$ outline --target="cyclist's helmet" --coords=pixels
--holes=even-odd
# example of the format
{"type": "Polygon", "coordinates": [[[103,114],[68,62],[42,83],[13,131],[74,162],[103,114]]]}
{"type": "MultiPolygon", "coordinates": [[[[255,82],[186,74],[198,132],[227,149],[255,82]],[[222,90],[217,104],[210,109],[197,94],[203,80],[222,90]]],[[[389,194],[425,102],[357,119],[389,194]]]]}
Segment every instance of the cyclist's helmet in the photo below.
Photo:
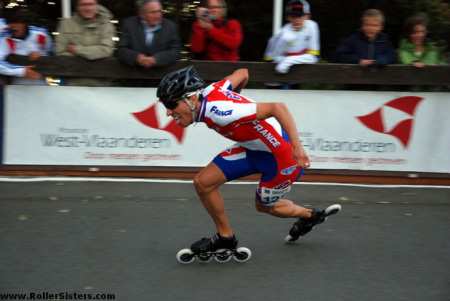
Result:
{"type": "Polygon", "coordinates": [[[176,108],[178,102],[184,98],[188,93],[196,91],[204,87],[205,83],[198,74],[198,73],[192,65],[187,67],[174,71],[164,76],[160,82],[157,91],[157,96],[166,108],[172,110],[176,108]]]}

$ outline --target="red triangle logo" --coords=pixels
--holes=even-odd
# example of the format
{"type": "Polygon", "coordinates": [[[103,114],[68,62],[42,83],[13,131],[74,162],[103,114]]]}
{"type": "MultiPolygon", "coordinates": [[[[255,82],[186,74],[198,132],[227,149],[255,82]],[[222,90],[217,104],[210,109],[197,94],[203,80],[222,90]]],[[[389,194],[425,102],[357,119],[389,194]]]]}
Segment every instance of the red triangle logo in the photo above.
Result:
{"type": "Polygon", "coordinates": [[[381,108],[367,115],[357,117],[365,126],[372,130],[380,133],[384,133],[384,127],[381,108]]]}
{"type": "Polygon", "coordinates": [[[160,127],[159,119],[157,114],[156,107],[157,104],[155,103],[143,111],[132,113],[135,118],[140,122],[145,125],[151,128],[161,130],[169,133],[173,135],[179,143],[183,142],[185,135],[185,129],[177,124],[175,120],[173,120],[167,125],[163,128],[160,127]]]}
{"type": "Polygon", "coordinates": [[[158,129],[159,129],[159,120],[156,111],[156,105],[154,104],[145,110],[140,112],[132,113],[137,120],[138,120],[145,125],[151,128],[158,129]]]}
{"type": "Polygon", "coordinates": [[[410,139],[411,137],[414,119],[418,104],[424,99],[422,97],[412,96],[406,96],[404,97],[396,98],[386,103],[380,108],[369,114],[355,117],[364,125],[368,128],[376,132],[390,135],[398,139],[406,149],[409,145],[410,139]],[[404,112],[412,116],[413,118],[401,120],[393,128],[390,132],[386,132],[384,125],[383,106],[387,106],[404,112]]]}
{"type": "Polygon", "coordinates": [[[423,99],[423,98],[415,96],[407,96],[403,97],[397,98],[385,104],[385,106],[389,106],[397,109],[411,115],[412,116],[414,116],[418,105],[423,99]]]}
{"type": "Polygon", "coordinates": [[[413,119],[408,119],[399,123],[393,128],[391,132],[387,133],[388,134],[393,136],[397,138],[402,144],[405,148],[408,147],[409,142],[410,140],[411,132],[413,121],[413,119]]]}

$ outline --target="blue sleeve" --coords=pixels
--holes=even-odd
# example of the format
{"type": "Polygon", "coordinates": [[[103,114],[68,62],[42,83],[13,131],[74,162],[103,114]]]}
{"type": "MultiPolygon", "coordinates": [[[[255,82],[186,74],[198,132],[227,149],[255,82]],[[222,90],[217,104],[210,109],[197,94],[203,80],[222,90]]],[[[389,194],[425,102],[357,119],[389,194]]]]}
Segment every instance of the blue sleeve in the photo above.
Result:
{"type": "Polygon", "coordinates": [[[226,90],[233,91],[233,89],[232,85],[230,81],[226,79],[223,79],[219,81],[212,84],[215,88],[222,89],[226,90]]]}
{"type": "Polygon", "coordinates": [[[228,84],[226,88],[227,90],[232,91],[233,91],[233,88],[231,82],[228,82],[228,84]]]}

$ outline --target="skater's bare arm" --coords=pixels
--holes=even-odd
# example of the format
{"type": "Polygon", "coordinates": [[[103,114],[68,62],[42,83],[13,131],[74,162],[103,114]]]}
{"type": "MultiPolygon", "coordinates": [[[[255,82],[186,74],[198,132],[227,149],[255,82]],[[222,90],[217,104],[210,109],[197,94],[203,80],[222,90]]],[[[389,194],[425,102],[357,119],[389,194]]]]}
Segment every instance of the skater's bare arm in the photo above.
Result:
{"type": "Polygon", "coordinates": [[[275,117],[279,122],[288,135],[294,152],[294,156],[299,166],[306,168],[310,166],[310,162],[308,157],[299,139],[295,122],[292,116],[287,107],[284,103],[258,103],[256,116],[258,120],[263,120],[271,117],[275,117]]]}
{"type": "Polygon", "coordinates": [[[232,74],[231,74],[224,78],[230,81],[234,91],[239,93],[246,85],[248,81],[249,77],[248,69],[244,68],[243,68],[235,70],[232,74]]]}

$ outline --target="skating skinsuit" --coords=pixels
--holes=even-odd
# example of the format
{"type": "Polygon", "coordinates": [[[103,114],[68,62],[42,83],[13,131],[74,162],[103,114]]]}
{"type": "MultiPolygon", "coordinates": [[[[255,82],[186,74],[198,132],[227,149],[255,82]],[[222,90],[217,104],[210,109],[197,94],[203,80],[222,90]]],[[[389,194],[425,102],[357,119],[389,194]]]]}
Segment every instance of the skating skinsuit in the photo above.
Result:
{"type": "Polygon", "coordinates": [[[256,197],[258,201],[267,206],[272,205],[281,198],[289,191],[292,184],[299,176],[302,168],[296,166],[288,136],[276,119],[272,117],[265,120],[256,120],[256,102],[232,91],[231,83],[226,79],[212,84],[205,88],[201,95],[202,100],[197,122],[204,122],[209,128],[213,129],[223,136],[237,142],[237,143],[214,158],[213,162],[222,170],[228,181],[256,173],[262,173],[261,181],[256,192],[256,197]]]}

